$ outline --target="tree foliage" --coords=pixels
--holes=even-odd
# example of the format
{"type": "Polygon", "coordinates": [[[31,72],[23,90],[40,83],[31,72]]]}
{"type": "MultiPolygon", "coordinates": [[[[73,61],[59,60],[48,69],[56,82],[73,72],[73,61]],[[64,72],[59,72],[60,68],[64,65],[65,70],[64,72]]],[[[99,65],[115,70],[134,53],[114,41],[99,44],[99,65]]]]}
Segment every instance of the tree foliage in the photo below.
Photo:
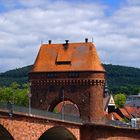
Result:
{"type": "Polygon", "coordinates": [[[104,68],[106,69],[107,75],[107,82],[110,90],[115,94],[121,92],[127,94],[127,95],[136,94],[140,92],[140,69],[138,68],[129,67],[116,65],[110,65],[112,64],[105,65],[104,63],[104,68]]]}
{"type": "Polygon", "coordinates": [[[27,84],[23,84],[21,89],[20,86],[18,83],[14,82],[8,87],[0,87],[0,102],[6,102],[4,103],[10,102],[14,104],[26,106],[28,105],[28,97],[27,95],[29,91],[29,85],[27,84]]]}
{"type": "Polygon", "coordinates": [[[114,96],[115,103],[117,108],[122,107],[123,107],[124,103],[125,105],[126,99],[126,98],[125,94],[121,93],[119,93],[114,96]]]}
{"type": "Polygon", "coordinates": [[[11,70],[10,70],[4,73],[0,73],[0,86],[10,86],[11,83],[16,82],[20,85],[21,85],[28,82],[28,74],[30,71],[32,67],[32,65],[30,65],[22,68],[11,70]]]}

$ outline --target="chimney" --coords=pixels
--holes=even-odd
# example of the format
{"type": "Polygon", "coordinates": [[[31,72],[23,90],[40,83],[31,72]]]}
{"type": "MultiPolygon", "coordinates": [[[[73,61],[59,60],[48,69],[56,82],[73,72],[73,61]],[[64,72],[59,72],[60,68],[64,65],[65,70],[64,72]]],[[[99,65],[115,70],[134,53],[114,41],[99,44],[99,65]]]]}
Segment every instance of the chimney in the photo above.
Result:
{"type": "Polygon", "coordinates": [[[85,38],[85,43],[88,43],[88,38],[85,38]]]}
{"type": "Polygon", "coordinates": [[[51,44],[51,40],[50,41],[49,39],[48,44],[51,44]]]}
{"type": "Polygon", "coordinates": [[[66,44],[65,42],[64,47],[65,50],[68,49],[68,44],[69,40],[65,40],[66,44]]]}
{"type": "Polygon", "coordinates": [[[67,46],[69,41],[69,40],[65,40],[66,44],[67,46]]]}

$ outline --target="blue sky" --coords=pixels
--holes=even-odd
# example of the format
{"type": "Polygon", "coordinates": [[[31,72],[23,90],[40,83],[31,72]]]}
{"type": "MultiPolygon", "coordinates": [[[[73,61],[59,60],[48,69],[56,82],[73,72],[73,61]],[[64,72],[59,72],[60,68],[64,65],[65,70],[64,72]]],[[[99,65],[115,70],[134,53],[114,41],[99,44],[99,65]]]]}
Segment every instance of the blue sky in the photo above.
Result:
{"type": "Polygon", "coordinates": [[[117,8],[122,4],[125,3],[125,0],[100,0],[102,4],[103,3],[106,4],[110,6],[110,8],[116,9],[117,8]]]}
{"type": "Polygon", "coordinates": [[[123,65],[136,67],[140,67],[140,24],[140,1],[138,0],[73,0],[69,1],[69,0],[19,0],[0,0],[0,72],[25,66],[34,63],[37,54],[40,46],[40,42],[46,43],[50,39],[55,43],[63,43],[65,39],[69,39],[71,43],[72,42],[76,42],[83,41],[87,36],[91,42],[93,37],[95,42],[96,46],[99,56],[103,63],[109,63],[119,65],[123,65]]]}
{"type": "MultiPolygon", "coordinates": [[[[120,5],[124,5],[126,1],[127,0],[100,0],[102,4],[104,4],[108,6],[108,9],[107,10],[110,15],[113,13],[111,12],[114,12],[116,10],[122,6],[120,5]]],[[[99,0],[97,0],[97,1],[98,1],[99,0]]]]}
{"type": "MultiPolygon", "coordinates": [[[[120,6],[126,2],[126,0],[71,0],[71,3],[79,4],[80,3],[98,3],[103,4],[108,6],[110,7],[106,10],[111,11],[109,10],[113,11],[120,7],[120,6]]],[[[9,7],[8,5],[7,7],[8,3],[7,0],[4,2],[4,0],[2,0],[2,2],[0,4],[0,12],[5,12],[12,9],[18,9],[27,7],[23,5],[20,1],[16,0],[8,0],[12,2],[9,3],[9,7]],[[6,3],[7,1],[7,4],[4,3],[6,3]]],[[[53,0],[53,2],[56,1],[61,1],[59,0],[53,0]]],[[[66,2],[68,0],[62,0],[62,1],[66,2]]]]}

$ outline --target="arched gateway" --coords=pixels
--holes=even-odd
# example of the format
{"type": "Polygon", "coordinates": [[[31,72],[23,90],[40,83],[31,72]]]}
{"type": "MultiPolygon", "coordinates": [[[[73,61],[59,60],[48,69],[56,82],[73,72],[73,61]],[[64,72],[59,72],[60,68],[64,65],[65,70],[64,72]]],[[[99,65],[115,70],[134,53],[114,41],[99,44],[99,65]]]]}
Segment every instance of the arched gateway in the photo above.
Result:
{"type": "Polygon", "coordinates": [[[31,92],[32,96],[31,99],[32,107],[42,109],[49,111],[52,111],[56,104],[57,103],[65,101],[70,101],[75,104],[78,108],[80,116],[83,120],[88,121],[103,121],[103,95],[105,79],[105,71],[100,61],[96,52],[95,46],[93,43],[86,41],[82,43],[68,43],[68,41],[63,44],[51,44],[50,40],[48,44],[42,44],[32,70],[29,75],[29,80],[31,83],[31,92]]]}
{"type": "Polygon", "coordinates": [[[9,134],[8,130],[1,125],[0,126],[0,140],[14,140],[14,139],[10,133],[9,134]]]}
{"type": "Polygon", "coordinates": [[[42,136],[37,140],[76,140],[75,136],[67,129],[64,127],[60,126],[56,126],[52,128],[51,128],[42,134],[42,136]]]}

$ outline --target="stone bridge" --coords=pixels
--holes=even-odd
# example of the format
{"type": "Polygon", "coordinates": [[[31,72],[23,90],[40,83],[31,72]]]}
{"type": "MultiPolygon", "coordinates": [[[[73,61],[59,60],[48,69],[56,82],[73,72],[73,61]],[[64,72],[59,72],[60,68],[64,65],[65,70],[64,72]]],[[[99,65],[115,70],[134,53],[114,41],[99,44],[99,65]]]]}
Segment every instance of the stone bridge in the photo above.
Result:
{"type": "Polygon", "coordinates": [[[73,116],[61,116],[62,114],[53,113],[47,112],[41,110],[33,109],[33,107],[30,113],[28,109],[28,108],[23,107],[13,106],[12,111],[8,110],[6,106],[7,105],[1,104],[0,107],[0,140],[57,140],[55,139],[64,140],[139,140],[140,138],[140,129],[139,127],[135,128],[128,126],[120,124],[118,125],[111,122],[109,124],[108,122],[100,123],[94,122],[90,123],[82,121],[78,116],[78,118],[73,116]]]}
{"type": "Polygon", "coordinates": [[[50,136],[47,136],[46,133],[48,129],[53,135],[56,135],[58,133],[57,139],[59,139],[59,137],[63,137],[65,139],[76,140],[80,140],[80,126],[81,124],[72,123],[64,121],[53,120],[45,119],[37,117],[29,117],[22,115],[16,115],[12,117],[7,116],[5,115],[1,115],[0,118],[0,140],[39,140],[37,139],[41,140],[48,139],[46,138],[50,136]],[[52,133],[51,131],[52,129],[52,133]]]}
{"type": "Polygon", "coordinates": [[[95,123],[86,123],[75,121],[63,120],[55,118],[51,118],[43,116],[33,115],[27,113],[17,112],[13,112],[13,116],[9,116],[9,112],[8,112],[4,110],[0,110],[0,140],[58,140],[109,140],[139,140],[140,138],[140,129],[138,128],[134,128],[122,126],[116,126],[112,124],[100,124],[93,122],[95,123]]]}

